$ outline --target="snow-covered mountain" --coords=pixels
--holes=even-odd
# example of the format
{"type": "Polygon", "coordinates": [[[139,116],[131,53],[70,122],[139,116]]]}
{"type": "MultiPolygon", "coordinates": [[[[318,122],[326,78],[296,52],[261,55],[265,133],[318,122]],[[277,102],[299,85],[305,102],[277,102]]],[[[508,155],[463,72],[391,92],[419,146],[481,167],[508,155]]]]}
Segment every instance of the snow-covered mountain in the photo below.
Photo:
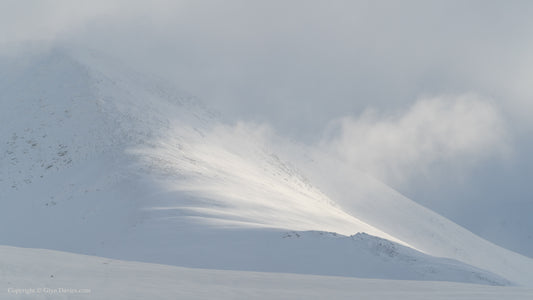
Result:
{"type": "Polygon", "coordinates": [[[114,61],[88,51],[68,48],[54,48],[37,54],[10,57],[0,73],[0,134],[2,145],[0,156],[0,197],[3,207],[0,213],[0,244],[36,248],[45,248],[113,258],[203,268],[333,275],[369,278],[453,281],[498,285],[518,284],[533,285],[533,260],[491,244],[444,218],[416,204],[378,181],[349,169],[329,158],[301,148],[297,151],[269,144],[261,138],[261,127],[226,124],[192,97],[155,78],[138,74],[114,61]]]}

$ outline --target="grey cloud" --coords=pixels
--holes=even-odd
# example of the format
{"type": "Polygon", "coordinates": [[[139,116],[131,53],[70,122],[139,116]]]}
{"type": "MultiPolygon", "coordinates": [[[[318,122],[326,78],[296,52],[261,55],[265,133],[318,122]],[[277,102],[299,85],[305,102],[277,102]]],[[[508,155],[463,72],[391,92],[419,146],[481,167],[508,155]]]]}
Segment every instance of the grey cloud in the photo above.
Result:
{"type": "Polygon", "coordinates": [[[234,117],[267,120],[290,135],[311,137],[312,133],[340,115],[361,113],[368,105],[393,110],[409,105],[421,94],[437,95],[441,94],[473,92],[499,99],[513,115],[521,112],[527,102],[524,98],[532,89],[525,83],[530,76],[531,62],[528,58],[532,46],[533,26],[530,16],[533,5],[527,2],[505,5],[488,1],[452,1],[440,2],[418,1],[397,2],[365,1],[267,1],[261,2],[239,1],[191,1],[179,2],[155,1],[148,5],[139,1],[131,1],[108,13],[108,17],[96,17],[68,35],[67,40],[77,40],[121,57],[128,62],[168,78],[234,117]]]}
{"type": "Polygon", "coordinates": [[[533,93],[528,83],[532,70],[530,55],[533,45],[533,4],[528,1],[517,1],[507,5],[496,1],[197,1],[49,1],[2,1],[3,40],[53,39],[84,44],[119,57],[128,63],[165,77],[234,117],[267,120],[290,135],[309,138],[332,119],[345,114],[358,114],[368,106],[394,110],[409,105],[421,94],[437,95],[441,94],[473,92],[499,99],[508,109],[510,114],[523,116],[524,107],[531,112],[530,99],[533,93]]]}

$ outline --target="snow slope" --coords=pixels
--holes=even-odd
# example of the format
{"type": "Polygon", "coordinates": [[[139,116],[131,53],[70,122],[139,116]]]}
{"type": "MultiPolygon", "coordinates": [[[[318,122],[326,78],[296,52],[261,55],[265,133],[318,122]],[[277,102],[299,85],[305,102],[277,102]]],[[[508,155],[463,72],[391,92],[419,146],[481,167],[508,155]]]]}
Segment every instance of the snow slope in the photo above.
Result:
{"type": "Polygon", "coordinates": [[[533,292],[531,288],[513,287],[495,287],[456,283],[423,281],[398,281],[274,273],[196,269],[163,265],[129,262],[99,257],[79,255],[49,250],[20,248],[0,246],[0,298],[5,299],[171,299],[360,299],[467,299],[471,300],[508,299],[531,299],[533,292]]]}
{"type": "Polygon", "coordinates": [[[447,220],[417,205],[378,182],[359,176],[327,171],[328,159],[318,164],[287,156],[300,168],[296,169],[257,136],[261,129],[226,125],[193,98],[153,78],[142,76],[108,59],[89,52],[73,49],[54,49],[33,56],[18,58],[22,63],[10,64],[10,72],[2,71],[0,98],[2,127],[0,133],[2,144],[0,155],[0,196],[3,206],[0,216],[0,244],[52,249],[117,258],[193,267],[400,279],[458,281],[497,285],[512,283],[533,284],[531,260],[488,243],[447,220]],[[370,234],[350,236],[360,232],[370,234]]]}
{"type": "Polygon", "coordinates": [[[533,260],[529,258],[495,245],[479,237],[441,216],[419,205],[378,181],[356,171],[347,169],[342,163],[332,160],[320,153],[314,152],[306,159],[302,159],[298,164],[306,175],[348,212],[362,220],[371,224],[379,224],[379,228],[424,252],[441,257],[450,257],[501,275],[518,284],[533,285],[533,260]],[[339,176],[322,176],[333,169],[339,176]]]}

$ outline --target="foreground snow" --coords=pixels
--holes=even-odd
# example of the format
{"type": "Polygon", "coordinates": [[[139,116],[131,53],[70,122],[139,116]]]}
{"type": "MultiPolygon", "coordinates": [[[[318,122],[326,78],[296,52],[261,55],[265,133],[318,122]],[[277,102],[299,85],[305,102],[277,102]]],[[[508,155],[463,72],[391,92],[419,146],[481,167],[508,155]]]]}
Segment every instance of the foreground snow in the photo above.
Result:
{"type": "Polygon", "coordinates": [[[0,246],[0,299],[176,299],[411,299],[532,299],[533,289],[513,287],[496,287],[444,282],[399,281],[289,274],[198,269],[114,260],[98,257],[79,255],[56,251],[0,246]]]}

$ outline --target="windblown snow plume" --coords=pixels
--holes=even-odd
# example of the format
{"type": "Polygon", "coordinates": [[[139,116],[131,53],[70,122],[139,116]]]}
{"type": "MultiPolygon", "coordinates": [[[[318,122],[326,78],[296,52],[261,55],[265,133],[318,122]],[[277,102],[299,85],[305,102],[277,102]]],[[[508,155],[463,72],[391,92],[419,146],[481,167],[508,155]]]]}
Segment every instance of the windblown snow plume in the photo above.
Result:
{"type": "Polygon", "coordinates": [[[321,148],[328,153],[332,152],[342,160],[356,168],[388,182],[401,183],[410,176],[427,172],[436,163],[456,164],[462,167],[468,167],[484,159],[492,157],[505,157],[509,152],[505,125],[499,111],[489,102],[472,94],[456,97],[442,97],[420,100],[404,113],[388,116],[381,115],[370,109],[357,119],[346,117],[336,121],[332,125],[329,136],[322,141],[321,148]]]}

